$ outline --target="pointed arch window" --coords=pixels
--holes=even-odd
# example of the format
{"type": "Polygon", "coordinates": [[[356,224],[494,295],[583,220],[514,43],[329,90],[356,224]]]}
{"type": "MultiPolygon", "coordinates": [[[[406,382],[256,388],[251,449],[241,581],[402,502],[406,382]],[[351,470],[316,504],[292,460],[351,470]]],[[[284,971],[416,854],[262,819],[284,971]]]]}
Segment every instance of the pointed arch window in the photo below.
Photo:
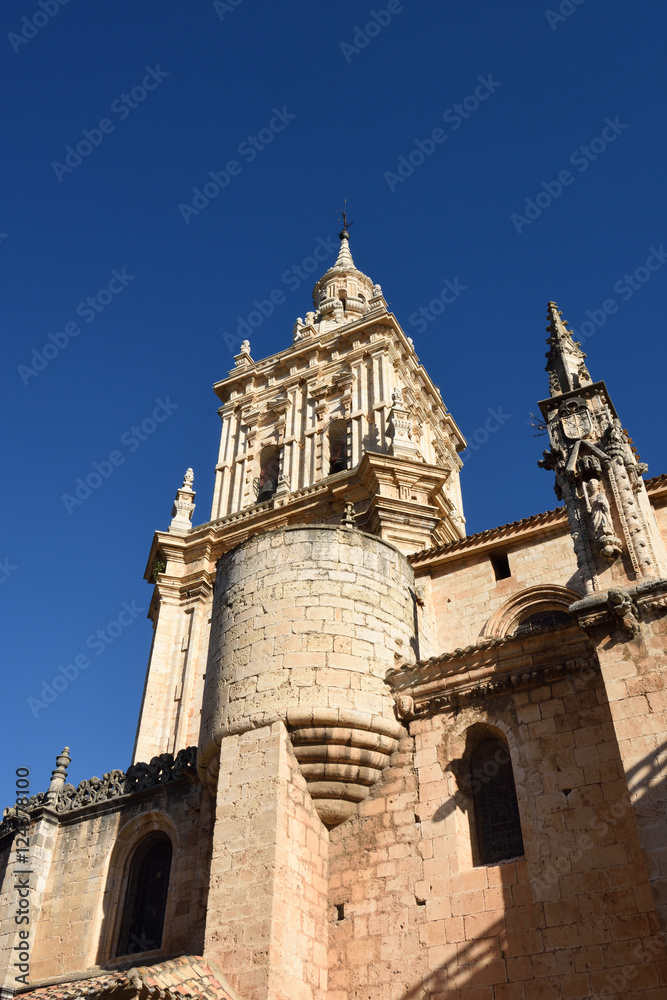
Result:
{"type": "Polygon", "coordinates": [[[131,859],[123,919],[117,952],[117,956],[136,954],[161,948],[172,858],[172,846],[170,838],[165,833],[156,833],[143,840],[131,859]]]}
{"type": "Polygon", "coordinates": [[[334,420],[330,425],[328,433],[329,443],[329,475],[333,474],[346,470],[348,465],[347,423],[343,420],[334,420]]]}
{"type": "Polygon", "coordinates": [[[473,751],[469,761],[479,864],[491,864],[523,855],[524,851],[520,819],[511,760],[508,747],[502,740],[495,738],[484,739],[473,751]]]}

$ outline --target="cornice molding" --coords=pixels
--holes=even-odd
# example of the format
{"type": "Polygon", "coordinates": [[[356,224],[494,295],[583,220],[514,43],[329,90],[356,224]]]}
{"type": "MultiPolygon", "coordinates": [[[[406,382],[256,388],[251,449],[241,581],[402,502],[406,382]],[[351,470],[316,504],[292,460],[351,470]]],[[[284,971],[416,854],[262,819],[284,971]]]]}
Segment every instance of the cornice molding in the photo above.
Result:
{"type": "Polygon", "coordinates": [[[455,711],[464,705],[539,686],[568,675],[599,670],[596,653],[589,639],[575,624],[566,628],[544,629],[527,635],[487,639],[477,644],[451,651],[389,672],[385,680],[393,690],[397,705],[397,713],[402,719],[424,717],[443,711],[455,711]]]}

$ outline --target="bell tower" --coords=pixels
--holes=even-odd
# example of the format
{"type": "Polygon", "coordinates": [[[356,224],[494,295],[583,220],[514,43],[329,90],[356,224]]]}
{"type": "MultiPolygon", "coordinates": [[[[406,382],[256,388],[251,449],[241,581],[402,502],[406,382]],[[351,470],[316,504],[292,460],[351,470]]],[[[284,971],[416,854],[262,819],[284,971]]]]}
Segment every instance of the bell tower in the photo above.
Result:
{"type": "MultiPolygon", "coordinates": [[[[210,644],[216,575],[223,555],[266,531],[320,525],[338,528],[343,523],[394,547],[403,555],[466,536],[459,479],[464,438],[395,316],[389,311],[381,287],[356,267],[351,254],[348,226],[341,231],[338,259],[313,286],[313,308],[295,321],[289,345],[270,357],[255,361],[245,340],[228,376],[214,384],[222,426],[210,522],[192,526],[195,495],[191,468],[177,491],[168,530],[155,532],[145,578],[155,584],[149,615],[154,622],[154,635],[134,753],[135,762],[196,743],[200,734],[207,658],[210,644]]],[[[219,721],[219,705],[209,705],[210,718],[219,721]]]]}
{"type": "Polygon", "coordinates": [[[268,503],[281,524],[293,514],[302,519],[304,502],[312,508],[308,518],[327,521],[340,517],[344,500],[354,502],[359,526],[395,543],[404,553],[465,536],[459,477],[461,462],[457,454],[465,445],[461,434],[395,317],[389,312],[381,288],[356,267],[351,254],[348,228],[341,230],[338,260],[313,286],[313,309],[295,321],[291,346],[268,358],[255,363],[246,340],[229,375],[213,387],[221,402],[222,430],[211,519],[217,521],[268,503]]]}

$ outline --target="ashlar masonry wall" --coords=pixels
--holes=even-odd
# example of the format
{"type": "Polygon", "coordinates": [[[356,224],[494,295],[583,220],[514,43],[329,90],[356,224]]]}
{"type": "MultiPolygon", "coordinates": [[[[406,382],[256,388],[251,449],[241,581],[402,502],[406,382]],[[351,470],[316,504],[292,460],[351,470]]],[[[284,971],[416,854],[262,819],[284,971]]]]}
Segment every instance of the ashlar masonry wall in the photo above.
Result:
{"type": "Polygon", "coordinates": [[[657,1000],[667,995],[667,967],[657,916],[600,672],[592,670],[470,707],[411,721],[410,734],[355,819],[331,832],[331,901],[344,907],[342,920],[335,906],[331,912],[329,1000],[553,1000],[598,996],[632,1000],[657,1000]],[[462,778],[466,757],[466,735],[473,729],[505,739],[512,759],[523,833],[525,856],[495,865],[476,864],[470,824],[471,801],[462,778]]]}
{"type": "Polygon", "coordinates": [[[522,541],[509,538],[505,544],[494,549],[453,552],[447,560],[429,569],[415,565],[416,584],[427,593],[433,610],[437,651],[441,652],[479,642],[490,619],[509,599],[530,588],[550,584],[569,589],[575,601],[577,594],[583,594],[570,534],[565,524],[560,534],[522,541]],[[490,556],[495,550],[507,555],[512,576],[500,580],[496,579],[490,556]]]}
{"type": "MultiPolygon", "coordinates": [[[[173,852],[162,948],[145,956],[183,952],[200,955],[203,944],[213,806],[209,794],[198,782],[186,779],[163,786],[89,806],[61,815],[43,809],[44,816],[30,826],[32,859],[44,870],[44,878],[32,877],[31,887],[44,890],[32,893],[31,927],[30,982],[57,976],[73,976],[99,964],[113,969],[125,898],[130,857],[141,840],[156,829],[166,832],[172,841],[173,852]],[[36,827],[43,829],[48,819],[48,837],[34,835],[36,827]]],[[[3,920],[0,956],[0,969],[9,968],[5,943],[10,941],[15,906],[13,880],[5,878],[2,905],[3,920]]],[[[8,875],[13,868],[13,853],[8,875]]]]}

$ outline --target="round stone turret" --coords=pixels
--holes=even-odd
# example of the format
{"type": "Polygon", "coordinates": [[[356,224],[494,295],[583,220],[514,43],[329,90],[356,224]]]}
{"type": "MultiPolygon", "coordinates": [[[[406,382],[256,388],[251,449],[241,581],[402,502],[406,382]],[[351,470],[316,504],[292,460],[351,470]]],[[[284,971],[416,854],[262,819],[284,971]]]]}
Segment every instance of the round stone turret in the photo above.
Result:
{"type": "Polygon", "coordinates": [[[404,729],[395,717],[393,697],[383,677],[398,662],[414,662],[414,577],[406,558],[390,544],[354,528],[327,526],[285,527],[253,537],[221,557],[216,580],[198,762],[200,777],[215,792],[220,743],[225,736],[284,720],[290,733],[294,750],[322,821],[331,827],[351,815],[388,762],[404,729]]]}

